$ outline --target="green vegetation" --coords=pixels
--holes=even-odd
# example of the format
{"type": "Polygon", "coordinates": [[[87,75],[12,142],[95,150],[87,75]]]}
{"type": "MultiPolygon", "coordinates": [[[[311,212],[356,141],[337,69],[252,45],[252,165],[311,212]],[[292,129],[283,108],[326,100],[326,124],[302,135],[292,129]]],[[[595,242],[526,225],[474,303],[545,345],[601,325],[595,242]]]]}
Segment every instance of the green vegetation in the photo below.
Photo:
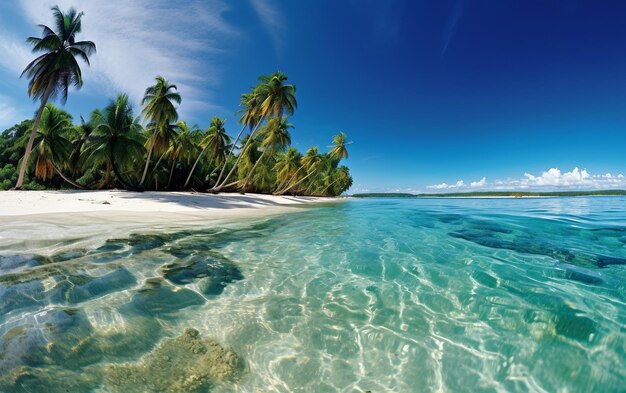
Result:
{"type": "Polygon", "coordinates": [[[562,197],[585,196],[626,196],[626,190],[596,190],[592,191],[567,191],[545,192],[530,192],[506,191],[454,193],[424,194],[396,193],[361,193],[352,195],[353,197],[364,198],[408,198],[457,197],[562,197]]]}
{"type": "Polygon", "coordinates": [[[206,131],[178,119],[177,107],[183,100],[176,86],[160,75],[155,78],[155,84],[146,89],[139,114],[135,114],[126,94],[120,94],[104,108],[94,110],[86,120],[81,116],[78,123],[66,112],[49,102],[58,97],[65,103],[70,85],[80,88],[83,82],[77,57],[89,64],[89,57],[96,52],[95,43],[88,41],[77,41],[83,14],[71,9],[66,14],[54,6],[55,29],[42,25],[42,38],[29,37],[34,52],[44,52],[29,64],[22,74],[29,77],[29,96],[42,102],[34,120],[25,120],[0,134],[0,189],[24,189],[69,188],[92,189],[123,188],[131,190],[202,190],[217,192],[224,190],[280,194],[334,196],[343,193],[353,184],[349,169],[339,163],[348,156],[346,135],[342,132],[335,136],[330,152],[322,153],[314,146],[303,155],[291,145],[291,131],[296,127],[287,120],[297,110],[296,87],[287,83],[288,76],[281,72],[259,77],[258,84],[241,97],[241,128],[234,141],[227,135],[224,119],[214,117],[206,131]]]}

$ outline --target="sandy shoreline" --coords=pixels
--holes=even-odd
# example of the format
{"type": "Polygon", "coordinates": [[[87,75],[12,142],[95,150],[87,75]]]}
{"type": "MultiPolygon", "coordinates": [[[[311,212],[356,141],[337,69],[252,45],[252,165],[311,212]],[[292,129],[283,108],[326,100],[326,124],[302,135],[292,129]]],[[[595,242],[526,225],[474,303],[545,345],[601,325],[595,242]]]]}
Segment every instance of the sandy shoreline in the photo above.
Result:
{"type": "Polygon", "coordinates": [[[301,211],[303,207],[320,203],[337,201],[337,198],[300,197],[253,194],[224,193],[215,195],[183,192],[136,192],[109,190],[105,191],[0,191],[0,255],[14,249],[26,249],[43,254],[55,253],[67,248],[77,247],[84,243],[98,243],[112,237],[119,237],[138,232],[159,232],[203,226],[228,226],[246,222],[248,218],[262,218],[284,213],[301,211]]]}
{"type": "Polygon", "coordinates": [[[247,215],[254,209],[265,209],[286,208],[316,202],[332,201],[336,198],[301,197],[230,193],[212,194],[181,192],[145,192],[141,193],[126,191],[109,190],[105,191],[6,191],[0,192],[0,217],[64,213],[84,213],[107,212],[128,213],[132,215],[145,215],[154,217],[154,213],[175,213],[208,218],[247,215]]]}

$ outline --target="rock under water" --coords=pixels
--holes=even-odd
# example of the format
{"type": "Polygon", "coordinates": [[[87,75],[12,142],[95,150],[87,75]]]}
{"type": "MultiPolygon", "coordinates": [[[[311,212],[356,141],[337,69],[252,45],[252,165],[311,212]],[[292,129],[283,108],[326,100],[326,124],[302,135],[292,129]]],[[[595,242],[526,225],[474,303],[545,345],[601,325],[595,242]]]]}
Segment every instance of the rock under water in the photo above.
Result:
{"type": "Polygon", "coordinates": [[[236,380],[242,369],[242,362],[238,355],[231,349],[222,347],[218,342],[210,339],[202,338],[197,330],[192,328],[187,328],[181,335],[175,338],[163,340],[155,349],[139,362],[126,364],[106,366],[104,372],[104,383],[105,391],[130,393],[137,392],[206,392],[215,384],[236,380]]]}
{"type": "Polygon", "coordinates": [[[183,285],[196,282],[203,293],[208,296],[221,294],[226,286],[230,283],[244,279],[242,272],[236,265],[217,253],[205,253],[204,255],[193,256],[186,259],[167,264],[161,270],[164,277],[173,284],[178,285],[183,285]]]}

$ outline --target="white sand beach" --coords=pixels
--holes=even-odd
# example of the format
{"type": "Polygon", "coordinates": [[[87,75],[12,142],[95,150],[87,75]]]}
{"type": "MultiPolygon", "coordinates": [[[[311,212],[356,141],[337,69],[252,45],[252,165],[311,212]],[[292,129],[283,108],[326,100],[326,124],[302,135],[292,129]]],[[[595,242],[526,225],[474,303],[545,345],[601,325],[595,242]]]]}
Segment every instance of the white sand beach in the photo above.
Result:
{"type": "Polygon", "coordinates": [[[0,254],[3,248],[13,248],[20,245],[45,254],[59,251],[69,244],[76,246],[82,239],[103,240],[112,236],[123,236],[132,232],[162,231],[201,225],[235,225],[242,220],[265,217],[277,214],[300,211],[302,207],[316,203],[337,201],[337,198],[279,196],[256,194],[222,193],[216,194],[181,192],[136,192],[112,190],[102,191],[73,191],[0,191],[0,254]]]}
{"type": "Polygon", "coordinates": [[[158,220],[158,213],[178,213],[180,217],[213,218],[221,218],[251,214],[253,210],[274,211],[309,203],[335,200],[335,198],[280,196],[257,194],[223,193],[217,194],[182,192],[137,192],[112,190],[104,191],[4,191],[0,192],[0,217],[61,213],[83,213],[108,212],[112,214],[129,213],[133,215],[142,214],[158,220]]]}

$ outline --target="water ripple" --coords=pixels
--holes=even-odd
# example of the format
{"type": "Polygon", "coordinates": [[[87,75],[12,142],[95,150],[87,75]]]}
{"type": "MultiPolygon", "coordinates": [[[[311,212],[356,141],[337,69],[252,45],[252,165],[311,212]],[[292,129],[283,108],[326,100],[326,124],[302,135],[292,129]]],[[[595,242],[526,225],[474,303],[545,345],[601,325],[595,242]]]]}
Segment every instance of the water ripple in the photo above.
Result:
{"type": "MultiPolygon", "coordinates": [[[[9,238],[0,252],[0,391],[108,391],[106,370],[140,373],[154,368],[154,355],[182,332],[195,332],[231,349],[242,361],[240,378],[188,385],[216,392],[387,392],[622,391],[626,380],[626,334],[626,201],[623,197],[506,200],[360,200],[230,227],[219,227],[198,223],[198,229],[140,233],[96,244],[80,237],[80,247],[39,255],[43,245],[13,247],[9,238]]],[[[159,380],[160,387],[176,381],[159,380]]],[[[56,241],[49,249],[60,250],[56,241]]]]}

